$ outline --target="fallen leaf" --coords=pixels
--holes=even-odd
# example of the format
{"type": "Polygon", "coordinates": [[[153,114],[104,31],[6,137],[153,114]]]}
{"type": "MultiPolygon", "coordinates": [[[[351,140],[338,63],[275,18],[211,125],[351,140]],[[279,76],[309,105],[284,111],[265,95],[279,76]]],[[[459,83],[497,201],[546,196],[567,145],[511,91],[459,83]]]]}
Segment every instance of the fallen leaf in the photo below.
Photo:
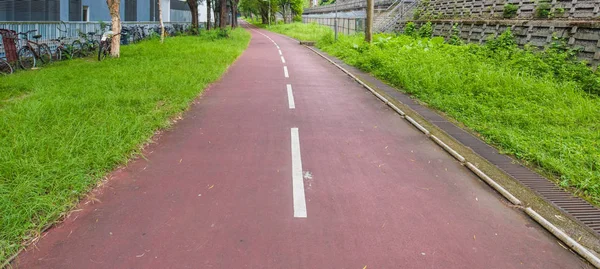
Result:
{"type": "Polygon", "coordinates": [[[145,254],[145,252],[140,255],[136,255],[137,258],[143,257],[145,254]]]}
{"type": "Polygon", "coordinates": [[[212,189],[214,187],[214,183],[213,185],[212,185],[207,189],[212,189]]]}

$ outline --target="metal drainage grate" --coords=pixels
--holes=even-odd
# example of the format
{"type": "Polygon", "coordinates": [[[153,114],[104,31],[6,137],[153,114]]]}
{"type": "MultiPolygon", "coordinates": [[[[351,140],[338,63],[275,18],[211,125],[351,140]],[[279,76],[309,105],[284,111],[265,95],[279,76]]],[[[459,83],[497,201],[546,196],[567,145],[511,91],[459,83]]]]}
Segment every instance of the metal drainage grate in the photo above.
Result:
{"type": "Polygon", "coordinates": [[[592,232],[600,236],[600,210],[586,201],[567,192],[559,188],[552,182],[535,172],[517,163],[511,158],[505,155],[500,154],[497,150],[476,137],[467,132],[448,121],[432,110],[419,104],[407,95],[400,92],[384,83],[361,71],[353,67],[349,66],[337,59],[333,58],[336,63],[353,73],[359,75],[361,79],[369,84],[374,85],[388,95],[408,106],[419,114],[428,121],[444,131],[462,144],[468,147],[518,181],[538,194],[545,200],[553,205],[565,214],[569,215],[589,229],[592,232]]]}

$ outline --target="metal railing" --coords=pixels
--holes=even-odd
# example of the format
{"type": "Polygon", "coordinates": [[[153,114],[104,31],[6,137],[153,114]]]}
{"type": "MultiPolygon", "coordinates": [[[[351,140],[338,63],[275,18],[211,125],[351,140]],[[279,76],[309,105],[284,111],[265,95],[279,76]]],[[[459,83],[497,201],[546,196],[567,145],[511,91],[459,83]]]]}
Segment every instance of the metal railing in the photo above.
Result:
{"type": "MultiPolygon", "coordinates": [[[[40,35],[43,37],[38,41],[48,44],[53,50],[57,44],[49,40],[66,37],[65,43],[69,43],[80,38],[78,33],[85,33],[94,32],[100,34],[109,28],[102,29],[103,26],[108,27],[110,22],[37,22],[0,22],[0,29],[6,29],[13,30],[17,32],[26,32],[32,30],[38,30],[33,35],[40,35]],[[58,29],[66,30],[66,32],[62,32],[58,29]]],[[[127,27],[136,25],[143,26],[157,26],[159,22],[122,22],[122,27],[127,27]]],[[[191,24],[188,22],[164,22],[165,26],[183,26],[183,30],[191,24]]],[[[4,47],[0,40],[0,57],[4,57],[4,47]]]]}
{"type": "MultiPolygon", "coordinates": [[[[349,18],[337,17],[337,27],[338,33],[349,35],[352,35],[358,33],[363,33],[365,28],[365,24],[366,18],[349,18]]],[[[330,17],[303,17],[303,22],[306,23],[318,23],[316,24],[327,26],[335,30],[335,24],[336,18],[330,17]]]]}
{"type": "MultiPolygon", "coordinates": [[[[337,4],[337,11],[344,11],[362,9],[366,7],[366,0],[351,0],[353,1],[341,2],[337,4]]],[[[336,8],[334,3],[328,5],[318,6],[304,9],[303,14],[326,13],[330,12],[334,12],[336,8]]],[[[390,5],[397,0],[375,0],[375,7],[381,6],[385,6],[390,5]]]]}
{"type": "Polygon", "coordinates": [[[385,32],[389,30],[400,20],[405,20],[407,16],[411,16],[418,3],[418,0],[401,0],[399,4],[392,10],[385,14],[387,17],[378,25],[375,28],[377,32],[385,32]]]}

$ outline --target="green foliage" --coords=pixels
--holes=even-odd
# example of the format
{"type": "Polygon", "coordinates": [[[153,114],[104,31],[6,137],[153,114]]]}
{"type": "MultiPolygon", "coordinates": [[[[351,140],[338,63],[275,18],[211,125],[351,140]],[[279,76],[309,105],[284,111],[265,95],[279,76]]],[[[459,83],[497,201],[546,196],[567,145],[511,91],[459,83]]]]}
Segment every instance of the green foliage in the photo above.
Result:
{"type": "Polygon", "coordinates": [[[0,263],[17,252],[23,240],[30,239],[45,226],[55,221],[75,204],[92,187],[109,172],[140,152],[140,146],[153,136],[157,129],[168,127],[170,118],[184,111],[209,83],[218,79],[225,70],[245,49],[251,37],[244,29],[237,29],[230,32],[230,38],[213,39],[208,36],[187,36],[167,39],[163,45],[157,40],[148,40],[138,44],[121,47],[121,58],[99,62],[91,59],[80,59],[58,62],[39,70],[19,73],[3,78],[0,90],[0,263]]]}
{"type": "Polygon", "coordinates": [[[556,8],[554,12],[553,17],[562,17],[565,13],[565,9],[561,7],[560,8],[556,8]]]}
{"type": "Polygon", "coordinates": [[[508,29],[507,30],[503,32],[500,36],[494,39],[490,40],[487,41],[486,46],[490,50],[495,53],[500,53],[505,51],[512,52],[516,50],[517,48],[517,44],[513,34],[512,35],[512,30],[508,29]]]}
{"type": "Polygon", "coordinates": [[[296,22],[296,23],[285,24],[279,25],[273,25],[267,29],[275,32],[285,34],[290,36],[298,40],[303,41],[318,41],[324,36],[330,33],[333,41],[333,31],[328,27],[316,24],[316,23],[305,24],[296,22]]]}
{"type": "Polygon", "coordinates": [[[463,43],[462,39],[460,37],[460,30],[457,23],[455,23],[452,28],[452,33],[451,35],[448,43],[452,45],[462,45],[463,43]]]}
{"type": "Polygon", "coordinates": [[[547,0],[540,0],[537,4],[535,11],[535,17],[538,18],[549,18],[551,14],[551,7],[552,7],[549,1],[547,0]]]}
{"type": "Polygon", "coordinates": [[[599,75],[574,57],[577,50],[569,49],[559,37],[547,48],[541,51],[529,46],[519,49],[510,30],[482,46],[475,44],[457,46],[443,43],[440,38],[421,38],[404,35],[394,36],[386,34],[375,34],[373,44],[365,43],[361,35],[353,36],[341,35],[336,43],[329,33],[324,35],[317,44],[321,49],[400,88],[434,108],[438,109],[477,132],[488,142],[528,164],[538,167],[547,174],[558,178],[563,186],[575,188],[578,192],[600,205],[600,121],[599,75]]]}
{"type": "Polygon", "coordinates": [[[427,22],[426,24],[422,25],[419,29],[417,33],[418,36],[424,38],[428,38],[432,37],[433,33],[433,27],[431,22],[427,22]]]}
{"type": "Polygon", "coordinates": [[[506,18],[512,18],[516,17],[519,7],[517,5],[510,3],[508,3],[504,5],[503,13],[503,17],[506,18]]]}
{"type": "Polygon", "coordinates": [[[404,34],[410,36],[415,36],[416,34],[416,26],[414,22],[407,22],[404,28],[404,34]]]}

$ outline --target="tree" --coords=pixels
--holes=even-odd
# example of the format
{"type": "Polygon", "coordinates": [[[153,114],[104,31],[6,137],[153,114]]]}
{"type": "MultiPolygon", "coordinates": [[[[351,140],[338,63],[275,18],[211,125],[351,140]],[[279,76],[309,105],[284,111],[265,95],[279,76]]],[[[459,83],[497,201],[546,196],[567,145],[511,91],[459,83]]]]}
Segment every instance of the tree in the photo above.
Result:
{"type": "Polygon", "coordinates": [[[292,22],[293,17],[295,17],[300,15],[301,16],[303,10],[303,6],[304,4],[303,0],[277,0],[277,4],[279,9],[279,12],[282,16],[284,20],[284,23],[288,23],[292,22]]]}
{"type": "MultiPolygon", "coordinates": [[[[121,29],[120,10],[120,0],[106,0],[109,10],[111,16],[112,28],[112,32],[116,34],[120,33],[121,29]]],[[[120,35],[115,35],[112,37],[111,48],[111,57],[120,57],[120,35]]]]}
{"type": "Polygon", "coordinates": [[[199,10],[198,5],[199,7],[199,1],[197,0],[186,0],[187,3],[190,9],[191,14],[192,18],[192,32],[196,34],[199,28],[199,23],[198,18],[199,14],[199,10]]]}
{"type": "Polygon", "coordinates": [[[374,0],[367,0],[367,14],[365,31],[365,41],[369,43],[371,43],[372,39],[373,23],[374,11],[374,0]]]}
{"type": "Polygon", "coordinates": [[[165,33],[165,29],[162,14],[162,5],[160,0],[158,2],[158,3],[159,21],[161,30],[160,39],[161,44],[164,43],[165,33]]]}
{"type": "Polygon", "coordinates": [[[232,27],[233,28],[237,27],[237,18],[238,10],[239,0],[232,0],[230,1],[231,7],[231,13],[232,19],[231,23],[232,27]]]}
{"type": "Polygon", "coordinates": [[[227,17],[226,19],[227,13],[227,0],[220,0],[220,13],[219,18],[220,16],[219,25],[220,29],[222,29],[222,30],[226,29],[227,17]]]}
{"type": "Polygon", "coordinates": [[[279,6],[277,0],[245,0],[241,0],[239,6],[240,11],[247,15],[254,15],[261,18],[262,22],[266,24],[268,22],[269,12],[269,1],[271,2],[271,17],[278,11],[279,6]]]}
{"type": "Polygon", "coordinates": [[[211,29],[211,0],[206,0],[207,2],[207,20],[206,29],[209,30],[211,29]]]}

